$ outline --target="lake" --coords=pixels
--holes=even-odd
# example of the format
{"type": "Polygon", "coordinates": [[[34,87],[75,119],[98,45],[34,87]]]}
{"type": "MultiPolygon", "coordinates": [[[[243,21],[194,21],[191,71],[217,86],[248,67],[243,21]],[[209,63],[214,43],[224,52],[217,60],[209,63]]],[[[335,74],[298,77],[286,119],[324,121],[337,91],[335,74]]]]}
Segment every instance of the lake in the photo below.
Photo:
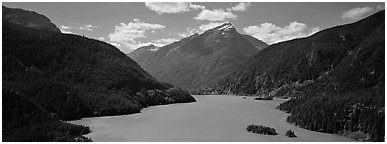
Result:
{"type": "Polygon", "coordinates": [[[86,135],[95,141],[101,141],[105,142],[112,141],[123,141],[142,142],[140,141],[155,142],[177,141],[184,142],[225,142],[262,141],[270,142],[271,141],[312,141],[316,142],[329,141],[353,141],[353,140],[342,136],[311,131],[297,127],[286,122],[287,114],[274,108],[286,100],[280,99],[276,99],[269,101],[261,101],[253,100],[253,96],[244,98],[240,96],[206,95],[208,96],[199,95],[194,97],[198,102],[155,106],[144,108],[140,113],[127,115],[102,117],[85,118],[78,120],[69,122],[75,124],[80,124],[89,126],[92,132],[86,135]],[[263,135],[251,133],[246,131],[246,127],[251,124],[268,126],[276,129],[278,135],[263,135]],[[298,137],[296,138],[289,138],[283,134],[288,130],[293,130],[298,137]]]}

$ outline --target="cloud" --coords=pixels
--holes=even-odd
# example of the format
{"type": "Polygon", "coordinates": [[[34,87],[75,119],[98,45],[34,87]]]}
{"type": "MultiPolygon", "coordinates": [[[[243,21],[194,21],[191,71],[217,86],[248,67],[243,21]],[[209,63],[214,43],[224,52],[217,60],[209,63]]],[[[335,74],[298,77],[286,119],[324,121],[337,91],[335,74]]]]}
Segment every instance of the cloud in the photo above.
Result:
{"type": "Polygon", "coordinates": [[[186,31],[181,33],[178,33],[178,35],[184,38],[194,34],[199,33],[199,30],[194,28],[189,27],[185,29],[187,30],[186,31]]]}
{"type": "Polygon", "coordinates": [[[148,8],[158,13],[158,14],[167,13],[177,13],[186,12],[190,10],[190,3],[188,2],[146,2],[145,4],[147,8],[148,8]]]}
{"type": "Polygon", "coordinates": [[[141,21],[138,19],[133,19],[133,22],[129,22],[128,24],[122,23],[119,24],[121,25],[116,25],[113,33],[110,33],[108,36],[110,40],[110,42],[119,43],[120,47],[123,52],[127,52],[137,48],[138,43],[136,39],[141,38],[145,38],[146,36],[147,38],[146,33],[153,30],[158,30],[165,29],[165,26],[158,24],[154,24],[148,23],[141,21]]]}
{"type": "Polygon", "coordinates": [[[269,44],[271,44],[289,40],[297,38],[306,37],[311,35],[319,31],[321,29],[318,27],[309,27],[305,24],[297,22],[292,22],[288,25],[283,27],[279,27],[271,23],[263,23],[259,25],[255,25],[246,27],[243,29],[245,33],[263,41],[269,44]]]}
{"type": "Polygon", "coordinates": [[[92,31],[97,28],[98,28],[98,26],[90,25],[92,24],[83,25],[75,23],[71,23],[70,25],[61,25],[60,28],[64,30],[71,30],[69,29],[76,30],[83,30],[92,31]]]}
{"type": "Polygon", "coordinates": [[[344,12],[341,17],[343,19],[356,20],[364,17],[365,15],[366,14],[374,10],[374,8],[370,7],[363,7],[359,8],[354,8],[344,12]]]}
{"type": "Polygon", "coordinates": [[[84,26],[79,27],[80,31],[81,30],[94,31],[92,30],[98,27],[96,26],[94,26],[89,24],[84,26]]]}
{"type": "Polygon", "coordinates": [[[103,37],[100,37],[97,39],[102,41],[106,39],[103,37]]]}
{"type": "Polygon", "coordinates": [[[252,5],[251,4],[251,3],[240,2],[242,3],[238,3],[236,6],[229,8],[226,9],[229,11],[246,11],[248,6],[252,5]]]}
{"type": "Polygon", "coordinates": [[[187,12],[191,10],[192,9],[198,10],[201,9],[206,9],[206,7],[201,5],[193,4],[189,2],[146,2],[145,5],[148,8],[158,13],[158,14],[169,13],[178,13],[187,12]]]}
{"type": "Polygon", "coordinates": [[[383,5],[377,5],[376,8],[378,10],[384,10],[385,8],[385,6],[383,5]]]}
{"type": "Polygon", "coordinates": [[[68,26],[62,25],[59,27],[62,29],[70,29],[72,27],[68,26]]]}
{"type": "Polygon", "coordinates": [[[190,3],[190,7],[189,5],[190,8],[198,10],[201,9],[203,10],[207,8],[204,6],[194,4],[190,3]]]}
{"type": "Polygon", "coordinates": [[[226,11],[222,9],[216,9],[210,10],[204,9],[206,10],[202,10],[197,17],[196,17],[193,19],[200,20],[217,21],[225,21],[227,19],[231,19],[235,20],[237,17],[236,15],[229,11],[226,11]]]}

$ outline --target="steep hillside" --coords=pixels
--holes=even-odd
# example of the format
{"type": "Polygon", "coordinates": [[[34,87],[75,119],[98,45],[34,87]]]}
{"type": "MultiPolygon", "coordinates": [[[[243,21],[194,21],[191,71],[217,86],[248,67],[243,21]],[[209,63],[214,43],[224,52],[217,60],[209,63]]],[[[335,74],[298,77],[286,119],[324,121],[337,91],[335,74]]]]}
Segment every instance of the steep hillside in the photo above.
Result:
{"type": "Polygon", "coordinates": [[[80,36],[36,29],[23,25],[15,24],[3,18],[2,47],[3,73],[2,77],[3,95],[3,140],[8,141],[78,141],[81,134],[85,134],[84,127],[79,127],[61,122],[60,120],[72,120],[84,117],[127,114],[136,113],[146,106],[195,101],[195,99],[186,92],[169,84],[159,82],[142,69],[132,60],[113,46],[103,42],[80,36]],[[74,129],[74,133],[69,133],[67,129],[74,129]],[[51,115],[55,117],[49,121],[51,115]]]}
{"type": "Polygon", "coordinates": [[[195,90],[213,84],[235,70],[247,59],[254,53],[267,46],[267,45],[251,38],[246,39],[244,35],[239,34],[230,22],[225,24],[206,31],[201,35],[196,34],[161,48],[153,53],[146,61],[142,61],[137,58],[132,56],[144,69],[157,79],[161,81],[170,83],[186,89],[195,90]]]}
{"type": "Polygon", "coordinates": [[[32,11],[22,10],[24,9],[12,8],[8,8],[4,6],[2,6],[2,19],[14,24],[16,24],[31,28],[39,29],[42,30],[46,30],[60,33],[61,32],[59,28],[58,28],[45,16],[32,11]]]}
{"type": "Polygon", "coordinates": [[[130,53],[127,54],[130,58],[134,60],[141,65],[140,63],[147,63],[148,61],[152,56],[155,52],[156,51],[160,48],[158,47],[157,47],[151,44],[152,45],[145,46],[138,48],[130,53]]]}
{"type": "Polygon", "coordinates": [[[332,133],[337,133],[352,132],[360,130],[370,136],[367,140],[376,141],[384,140],[384,50],[385,46],[384,15],[384,10],[373,15],[357,22],[324,30],[306,38],[292,40],[271,45],[257,53],[248,60],[239,71],[232,74],[215,86],[216,92],[230,92],[236,94],[249,94],[267,96],[293,97],[291,100],[279,106],[280,109],[291,113],[287,121],[308,129],[332,133]]]}

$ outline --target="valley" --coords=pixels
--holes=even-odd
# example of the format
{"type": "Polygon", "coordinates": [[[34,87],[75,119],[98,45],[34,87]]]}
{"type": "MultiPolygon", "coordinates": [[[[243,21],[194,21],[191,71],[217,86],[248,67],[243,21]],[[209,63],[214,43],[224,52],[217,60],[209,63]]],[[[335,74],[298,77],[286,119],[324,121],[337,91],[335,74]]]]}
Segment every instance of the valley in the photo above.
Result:
{"type": "MultiPolygon", "coordinates": [[[[385,142],[385,16],[384,3],[336,3],[337,7],[325,4],[299,3],[302,7],[312,5],[317,9],[323,7],[327,9],[337,8],[331,12],[317,13],[326,17],[319,19],[314,18],[315,11],[308,10],[311,14],[296,13],[295,9],[279,14],[282,2],[265,10],[257,13],[259,5],[249,2],[227,3],[233,7],[208,9],[212,5],[220,6],[226,3],[157,2],[111,3],[107,6],[99,3],[79,3],[79,8],[70,3],[2,3],[2,142],[117,142],[313,142],[351,142],[356,141],[385,142]],[[289,25],[282,26],[262,20],[268,20],[260,16],[266,16],[270,20],[276,19],[289,25]],[[245,13],[250,6],[257,7],[245,17],[238,17],[245,13]],[[73,5],[74,11],[61,8],[66,4],[73,5]],[[313,26],[295,21],[299,19],[311,22],[313,26]],[[195,12],[199,15],[188,19],[187,14],[195,12]],[[96,13],[91,16],[80,6],[96,13]],[[373,5],[361,8],[355,6],[365,4],[373,5]],[[363,14],[354,17],[360,9],[363,14]],[[111,9],[101,13],[100,9],[111,9]],[[23,8],[7,6],[15,5],[23,8]],[[269,13],[272,8],[275,12],[269,13]]],[[[297,6],[290,3],[283,8],[297,6]]]]}

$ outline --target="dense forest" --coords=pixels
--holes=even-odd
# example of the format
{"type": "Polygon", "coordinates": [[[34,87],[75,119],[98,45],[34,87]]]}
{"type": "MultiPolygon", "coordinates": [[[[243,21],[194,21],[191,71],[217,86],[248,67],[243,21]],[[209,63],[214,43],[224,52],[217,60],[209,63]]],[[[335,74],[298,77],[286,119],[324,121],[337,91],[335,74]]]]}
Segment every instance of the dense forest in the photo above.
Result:
{"type": "Polygon", "coordinates": [[[250,125],[245,129],[249,132],[256,133],[256,134],[271,135],[276,135],[278,134],[274,128],[264,126],[260,125],[250,125]]]}
{"type": "Polygon", "coordinates": [[[361,141],[384,141],[384,118],[385,114],[384,105],[384,87],[380,87],[378,88],[370,88],[373,90],[361,90],[342,94],[316,93],[316,91],[308,93],[304,93],[300,98],[296,98],[281,104],[278,108],[291,114],[287,119],[288,122],[310,130],[329,133],[342,134],[361,141]],[[313,95],[308,97],[307,95],[313,95]],[[361,135],[359,136],[359,131],[361,135]]]}
{"type": "Polygon", "coordinates": [[[66,124],[60,120],[73,120],[85,117],[138,113],[142,108],[153,105],[188,102],[196,101],[188,92],[165,83],[160,83],[143,70],[132,60],[113,46],[103,42],[80,36],[40,30],[13,24],[3,20],[2,45],[3,59],[3,73],[2,77],[3,91],[3,129],[3,141],[74,141],[76,136],[86,133],[85,127],[66,124]],[[56,137],[61,135],[65,133],[70,136],[63,138],[56,137]],[[58,118],[49,119],[53,115],[58,118]],[[22,121],[19,126],[17,121],[22,121]],[[36,139],[34,134],[39,134],[36,139]],[[68,131],[77,131],[73,133],[68,131]]]}
{"type": "Polygon", "coordinates": [[[80,142],[85,141],[90,141],[92,140],[81,135],[90,133],[90,129],[87,127],[79,125],[74,125],[63,122],[59,119],[56,113],[50,113],[32,101],[30,100],[29,96],[18,92],[8,88],[3,89],[3,103],[2,107],[3,113],[3,122],[2,133],[3,131],[2,140],[5,141],[76,141],[80,142]]]}
{"type": "Polygon", "coordinates": [[[384,103],[385,99],[384,88],[385,31],[384,10],[355,23],[335,27],[321,31],[309,37],[292,40],[271,45],[257,53],[241,66],[240,71],[230,74],[226,79],[210,88],[203,89],[195,93],[251,95],[258,95],[262,97],[283,97],[292,99],[278,106],[279,109],[291,113],[287,121],[301,127],[316,131],[341,134],[363,141],[384,141],[384,103]]]}
{"type": "MultiPolygon", "coordinates": [[[[385,111],[384,61],[384,41],[385,43],[384,18],[382,22],[352,50],[354,54],[347,56],[337,63],[336,67],[327,74],[319,78],[314,80],[314,82],[302,87],[296,87],[284,94],[294,98],[282,104],[277,108],[291,113],[287,120],[289,122],[311,130],[332,133],[342,134],[361,141],[384,141],[385,111]]],[[[384,17],[384,11],[374,15],[384,17]]]]}

